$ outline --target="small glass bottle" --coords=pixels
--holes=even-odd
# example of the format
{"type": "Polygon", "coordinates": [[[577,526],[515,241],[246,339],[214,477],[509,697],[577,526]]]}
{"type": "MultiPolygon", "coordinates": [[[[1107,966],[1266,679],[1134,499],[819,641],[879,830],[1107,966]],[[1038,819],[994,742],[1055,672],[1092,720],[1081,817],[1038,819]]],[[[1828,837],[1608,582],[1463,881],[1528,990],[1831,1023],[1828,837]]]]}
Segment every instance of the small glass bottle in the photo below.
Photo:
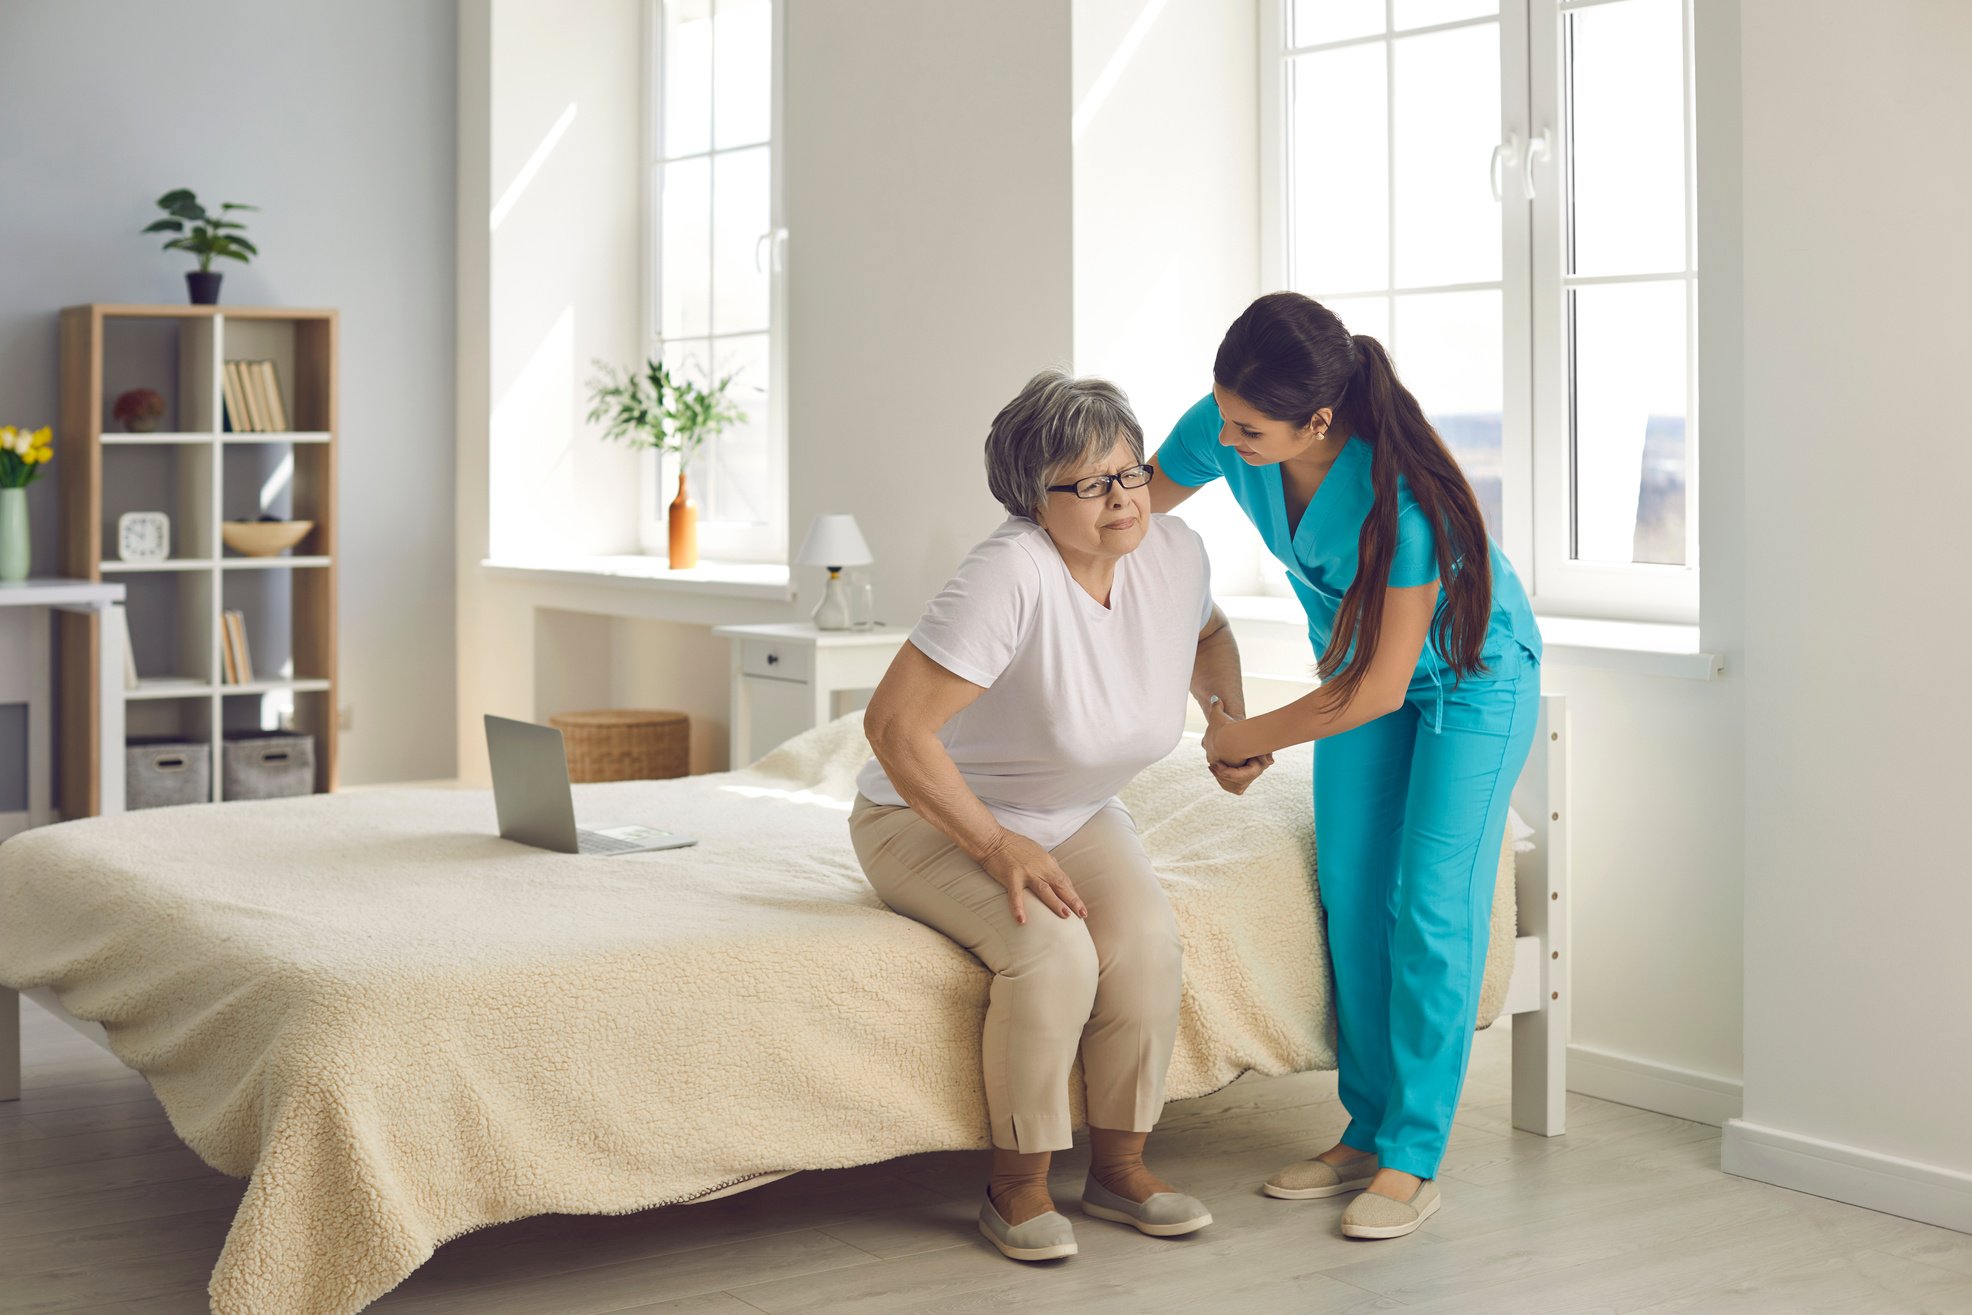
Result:
{"type": "Polygon", "coordinates": [[[874,584],[867,568],[853,568],[849,576],[851,629],[867,631],[876,628],[874,584]]]}

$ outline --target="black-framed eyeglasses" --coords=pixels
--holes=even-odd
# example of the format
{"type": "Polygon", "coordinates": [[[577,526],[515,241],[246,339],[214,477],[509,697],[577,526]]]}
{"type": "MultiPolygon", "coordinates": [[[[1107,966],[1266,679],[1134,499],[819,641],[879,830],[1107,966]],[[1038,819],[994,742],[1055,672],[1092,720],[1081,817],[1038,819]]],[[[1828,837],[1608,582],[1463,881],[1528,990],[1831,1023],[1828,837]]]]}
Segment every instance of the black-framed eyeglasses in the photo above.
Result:
{"type": "Polygon", "coordinates": [[[1110,492],[1112,483],[1118,484],[1127,489],[1141,488],[1151,480],[1152,468],[1145,463],[1111,474],[1090,476],[1074,483],[1046,486],[1046,492],[1071,492],[1081,499],[1094,499],[1104,497],[1110,492]]]}

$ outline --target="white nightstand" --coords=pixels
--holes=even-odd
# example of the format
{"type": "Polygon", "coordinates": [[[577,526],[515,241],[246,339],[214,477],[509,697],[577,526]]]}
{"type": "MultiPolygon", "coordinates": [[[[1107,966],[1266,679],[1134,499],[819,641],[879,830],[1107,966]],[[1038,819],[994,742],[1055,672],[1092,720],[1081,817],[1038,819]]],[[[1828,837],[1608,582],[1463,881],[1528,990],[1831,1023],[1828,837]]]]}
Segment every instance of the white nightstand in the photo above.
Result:
{"type": "Polygon", "coordinates": [[[753,762],[787,738],[837,717],[837,695],[874,689],[910,632],[906,628],[881,626],[869,631],[824,631],[807,622],[714,627],[713,634],[729,639],[731,650],[730,767],[737,768],[753,762]]]}

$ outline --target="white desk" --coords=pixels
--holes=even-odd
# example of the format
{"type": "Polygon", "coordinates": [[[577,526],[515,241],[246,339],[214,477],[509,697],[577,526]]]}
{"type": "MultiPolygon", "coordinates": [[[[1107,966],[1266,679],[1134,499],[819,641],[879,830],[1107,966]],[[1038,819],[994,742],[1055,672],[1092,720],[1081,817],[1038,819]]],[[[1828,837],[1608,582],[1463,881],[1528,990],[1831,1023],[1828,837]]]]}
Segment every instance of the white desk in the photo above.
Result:
{"type": "MultiPolygon", "coordinates": [[[[25,808],[0,812],[0,838],[53,821],[51,767],[52,690],[50,609],[103,613],[126,597],[124,584],[39,576],[0,585],[0,703],[25,706],[25,808]]],[[[101,637],[95,678],[103,711],[99,750],[105,811],[121,811],[124,729],[122,720],[124,659],[120,627],[106,624],[98,627],[101,637]]],[[[0,989],[0,1100],[19,1099],[19,1003],[14,991],[0,989]]]]}
{"type": "Polygon", "coordinates": [[[715,626],[713,634],[729,639],[731,655],[730,767],[737,768],[753,762],[787,738],[839,716],[839,695],[874,689],[908,635],[908,628],[889,626],[867,631],[823,631],[809,623],[715,626]]]}
{"type": "MultiPolygon", "coordinates": [[[[22,581],[0,584],[0,704],[25,704],[27,711],[26,810],[0,811],[0,838],[53,821],[51,768],[52,686],[49,610],[107,613],[110,606],[124,602],[126,587],[121,583],[36,576],[22,581]]],[[[101,635],[95,677],[103,709],[99,750],[104,811],[121,811],[124,730],[121,718],[124,662],[120,627],[106,624],[98,628],[101,635]]]]}

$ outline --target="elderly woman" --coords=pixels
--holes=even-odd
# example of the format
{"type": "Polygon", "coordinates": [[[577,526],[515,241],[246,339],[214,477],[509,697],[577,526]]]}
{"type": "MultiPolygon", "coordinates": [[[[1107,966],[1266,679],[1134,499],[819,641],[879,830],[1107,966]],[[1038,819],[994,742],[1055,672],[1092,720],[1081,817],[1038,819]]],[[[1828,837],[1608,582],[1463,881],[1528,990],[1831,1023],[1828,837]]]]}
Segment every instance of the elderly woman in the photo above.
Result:
{"type": "MultiPolygon", "coordinates": [[[[875,758],[863,768],[849,829],[869,882],[892,909],[944,932],[994,972],[983,1034],[983,1076],[995,1158],[979,1227],[1008,1258],[1039,1261],[1076,1253],[1075,1235],[1046,1188],[1051,1153],[1071,1146],[1068,1079],[1078,1048],[1083,1060],[1093,1160],[1082,1198],[1085,1213],[1161,1237],[1193,1233],[1212,1219],[1200,1201],[1172,1190],[1143,1164],[1143,1146],[1160,1113],[1179,1007],[1181,952],[1173,914],[1116,792],[1179,742],[1187,694],[1242,715],[1238,653],[1224,617],[1212,603],[1204,544],[1181,520],[1151,514],[1141,426],[1114,385],[1052,371],[1037,376],[996,417],[986,442],[987,483],[1010,517],[969,554],[923,616],[876,691],[864,720],[875,758]]],[[[1213,768],[1225,789],[1242,792],[1270,758],[1213,768]]]]}

